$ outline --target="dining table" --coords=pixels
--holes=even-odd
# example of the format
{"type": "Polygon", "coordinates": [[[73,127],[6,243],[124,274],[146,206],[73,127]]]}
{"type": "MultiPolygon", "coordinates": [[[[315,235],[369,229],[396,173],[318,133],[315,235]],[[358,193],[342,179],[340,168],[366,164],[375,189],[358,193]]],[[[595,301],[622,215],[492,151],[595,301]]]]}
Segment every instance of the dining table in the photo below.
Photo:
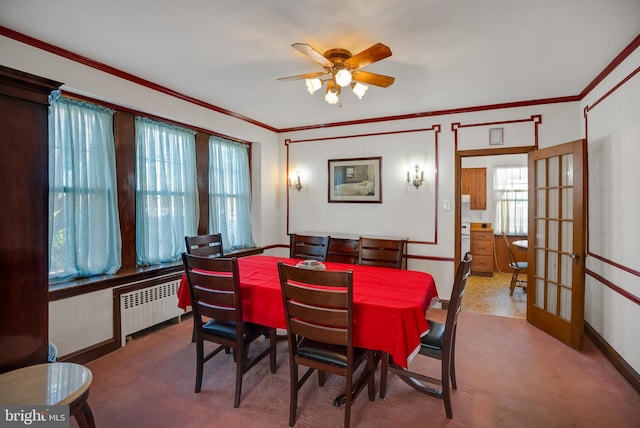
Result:
{"type": "MultiPolygon", "coordinates": [[[[406,368],[409,362],[419,351],[421,337],[429,332],[429,324],[426,318],[426,310],[438,300],[438,294],[434,279],[429,273],[419,271],[331,262],[323,262],[326,270],[346,271],[350,269],[353,273],[353,346],[389,353],[397,364],[406,368]]],[[[277,266],[278,262],[294,266],[303,261],[299,259],[264,255],[253,255],[238,258],[238,264],[242,297],[243,317],[247,321],[279,329],[286,329],[286,324],[278,271],[277,266]]],[[[185,311],[192,304],[186,275],[183,275],[178,291],[178,306],[185,311]]]]}
{"type": "Polygon", "coordinates": [[[528,248],[528,240],[524,239],[525,240],[516,240],[511,243],[514,246],[521,250],[527,250],[528,248]]]}

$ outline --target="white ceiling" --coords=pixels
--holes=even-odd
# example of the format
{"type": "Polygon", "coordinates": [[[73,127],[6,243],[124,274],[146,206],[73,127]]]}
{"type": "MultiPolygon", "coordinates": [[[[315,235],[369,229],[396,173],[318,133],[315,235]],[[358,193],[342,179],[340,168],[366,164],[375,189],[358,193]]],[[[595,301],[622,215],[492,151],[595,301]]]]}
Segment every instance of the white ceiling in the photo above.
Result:
{"type": "Polygon", "coordinates": [[[209,0],[111,0],[103,1],[71,0],[0,0],[0,25],[73,52],[278,129],[310,125],[520,101],[578,95],[640,32],[640,0],[209,0]],[[326,104],[320,92],[309,96],[302,81],[278,82],[276,78],[323,70],[320,66],[290,46],[294,42],[308,43],[321,52],[339,46],[355,54],[380,41],[391,48],[393,56],[368,66],[365,70],[396,77],[395,84],[385,89],[371,86],[362,101],[349,91],[342,94],[342,107],[326,104]]]}

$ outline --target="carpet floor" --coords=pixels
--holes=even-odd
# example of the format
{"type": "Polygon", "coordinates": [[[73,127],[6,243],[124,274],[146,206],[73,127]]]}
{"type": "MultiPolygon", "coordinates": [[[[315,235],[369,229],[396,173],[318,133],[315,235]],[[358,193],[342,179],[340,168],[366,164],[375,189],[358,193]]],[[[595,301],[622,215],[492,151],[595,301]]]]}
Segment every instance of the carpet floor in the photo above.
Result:
{"type": "MultiPolygon", "coordinates": [[[[443,401],[415,392],[394,375],[390,375],[386,398],[368,402],[365,390],[354,403],[352,410],[352,427],[399,427],[418,426],[447,427],[610,427],[623,428],[640,426],[640,396],[614,368],[587,337],[582,353],[571,349],[521,319],[463,311],[458,319],[457,366],[458,389],[453,392],[453,420],[446,419],[443,401]]],[[[278,370],[274,375],[269,372],[267,359],[258,364],[244,376],[241,406],[233,409],[235,367],[230,355],[219,354],[205,365],[202,392],[194,394],[195,372],[195,346],[191,341],[191,320],[188,316],[182,323],[163,325],[136,336],[127,346],[86,364],[93,371],[93,382],[88,400],[98,428],[147,427],[161,428],[166,427],[288,427],[289,397],[289,374],[286,341],[278,343],[278,370]]],[[[344,407],[335,408],[331,402],[344,386],[344,378],[330,375],[324,387],[318,387],[315,374],[299,393],[297,428],[343,426],[344,407]]],[[[437,370],[436,362],[418,355],[410,364],[413,370],[437,370]]],[[[444,311],[432,310],[429,317],[442,319],[444,311]]]]}

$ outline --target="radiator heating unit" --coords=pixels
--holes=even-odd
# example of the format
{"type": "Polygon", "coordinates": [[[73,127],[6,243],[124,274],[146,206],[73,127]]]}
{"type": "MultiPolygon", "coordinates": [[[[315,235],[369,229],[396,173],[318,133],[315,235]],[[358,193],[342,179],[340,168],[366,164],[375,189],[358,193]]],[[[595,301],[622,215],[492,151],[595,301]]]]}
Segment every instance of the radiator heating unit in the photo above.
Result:
{"type": "Polygon", "coordinates": [[[176,280],[120,294],[121,335],[121,346],[126,346],[127,336],[171,319],[176,318],[180,321],[180,315],[184,314],[183,310],[177,307],[177,291],[181,280],[176,280]]]}

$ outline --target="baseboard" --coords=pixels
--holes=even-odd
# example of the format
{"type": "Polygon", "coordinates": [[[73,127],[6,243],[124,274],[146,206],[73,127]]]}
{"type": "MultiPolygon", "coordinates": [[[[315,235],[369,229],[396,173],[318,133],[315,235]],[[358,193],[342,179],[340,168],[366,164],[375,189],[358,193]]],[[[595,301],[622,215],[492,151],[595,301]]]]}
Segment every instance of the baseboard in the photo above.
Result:
{"type": "Polygon", "coordinates": [[[605,341],[595,329],[586,322],[585,323],[585,333],[594,343],[625,379],[640,393],[640,375],[605,341]]]}

